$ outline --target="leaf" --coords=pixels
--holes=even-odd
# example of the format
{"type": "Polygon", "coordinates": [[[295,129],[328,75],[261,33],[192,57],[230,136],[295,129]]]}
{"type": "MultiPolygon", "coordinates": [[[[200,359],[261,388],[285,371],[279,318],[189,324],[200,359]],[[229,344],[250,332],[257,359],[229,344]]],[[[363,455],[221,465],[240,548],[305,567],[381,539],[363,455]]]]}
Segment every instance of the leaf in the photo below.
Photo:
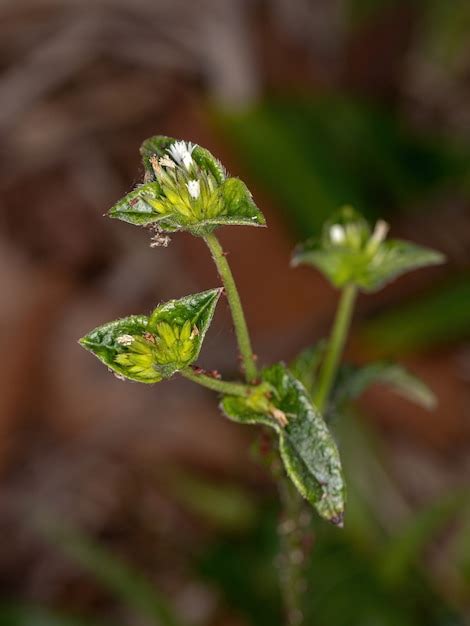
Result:
{"type": "Polygon", "coordinates": [[[249,225],[260,226],[265,225],[264,217],[255,204],[249,191],[244,183],[236,178],[228,178],[223,166],[209,151],[192,143],[161,136],[154,136],[142,143],[141,151],[145,170],[145,183],[126,196],[110,209],[108,216],[137,225],[155,224],[163,231],[185,230],[199,236],[205,236],[219,226],[226,225],[249,225]]]}
{"type": "Polygon", "coordinates": [[[165,303],[157,307],[148,319],[146,316],[132,316],[108,323],[93,330],[80,340],[80,344],[92,353],[118,375],[136,381],[151,384],[172,376],[175,372],[188,366],[198,357],[205,334],[211,322],[217,302],[222,290],[218,288],[165,303]]]}
{"type": "Polygon", "coordinates": [[[338,449],[322,417],[313,406],[304,387],[287,369],[284,364],[277,364],[265,369],[262,374],[263,383],[261,389],[264,393],[247,399],[239,397],[225,397],[221,404],[222,411],[231,419],[240,423],[261,424],[269,426],[278,432],[280,452],[287,473],[303,497],[307,499],[317,510],[321,516],[335,524],[342,525],[344,509],[345,491],[338,449]]]}
{"type": "Polygon", "coordinates": [[[354,284],[365,292],[374,292],[401,274],[422,267],[443,263],[446,257],[441,253],[409,242],[398,240],[384,240],[389,226],[380,220],[372,233],[365,219],[350,207],[346,205],[332,219],[325,224],[322,237],[309,240],[298,247],[294,253],[292,261],[293,265],[307,264],[312,265],[322,272],[335,287],[341,288],[348,284],[354,284]]]}
{"type": "Polygon", "coordinates": [[[135,315],[109,322],[96,328],[79,340],[80,345],[92,353],[120,377],[124,377],[136,381],[150,384],[161,381],[162,377],[153,366],[152,348],[149,343],[145,341],[144,337],[147,330],[148,318],[144,316],[135,315]],[[131,352],[128,348],[136,343],[136,337],[138,342],[135,347],[139,348],[131,352]],[[129,364],[121,363],[123,356],[128,356],[129,364]],[[132,345],[125,345],[126,341],[132,345]],[[133,357],[134,361],[130,362],[133,357]]]}
{"type": "Polygon", "coordinates": [[[160,185],[156,182],[151,182],[139,186],[116,203],[108,212],[108,216],[112,218],[116,218],[131,224],[143,226],[153,223],[158,223],[158,221],[164,219],[166,216],[156,214],[151,202],[158,199],[161,192],[160,185]]]}
{"type": "Polygon", "coordinates": [[[437,401],[435,395],[427,385],[401,365],[388,362],[377,362],[361,367],[344,365],[340,368],[332,399],[332,403],[340,406],[349,401],[358,397],[370,386],[376,384],[384,384],[392,388],[396,393],[429,410],[435,408],[437,401]]]}

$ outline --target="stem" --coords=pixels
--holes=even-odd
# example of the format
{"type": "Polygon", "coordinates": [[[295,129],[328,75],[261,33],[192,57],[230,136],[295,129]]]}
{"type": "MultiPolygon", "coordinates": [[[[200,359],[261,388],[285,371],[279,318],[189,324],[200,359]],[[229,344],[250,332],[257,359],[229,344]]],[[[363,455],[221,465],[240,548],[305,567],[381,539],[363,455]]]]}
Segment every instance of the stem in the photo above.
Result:
{"type": "Polygon", "coordinates": [[[219,380],[201,373],[196,373],[190,368],[185,368],[179,372],[182,376],[196,383],[219,393],[235,396],[241,396],[245,397],[249,395],[251,388],[244,384],[219,380]]]}
{"type": "Polygon", "coordinates": [[[343,351],[350,325],[355,301],[357,293],[357,289],[355,285],[347,285],[343,290],[336,314],[331,335],[328,344],[325,358],[319,374],[319,381],[315,398],[315,404],[320,412],[323,412],[333,385],[341,356],[343,351]]]}
{"type": "Polygon", "coordinates": [[[214,234],[208,234],[204,238],[210,250],[215,263],[224,286],[231,312],[240,353],[242,359],[246,379],[248,383],[254,382],[257,377],[257,369],[246,322],[238,291],[231,270],[219,241],[214,234]]]}
{"type": "Polygon", "coordinates": [[[279,565],[280,584],[286,620],[286,626],[300,626],[305,622],[302,610],[302,597],[306,591],[305,567],[307,563],[308,541],[310,536],[309,529],[311,518],[310,511],[306,508],[303,500],[282,468],[278,467],[274,472],[278,486],[282,510],[282,515],[278,530],[280,544],[279,565]]]}
{"type": "Polygon", "coordinates": [[[303,572],[305,555],[302,546],[303,533],[299,527],[299,522],[302,506],[301,498],[293,492],[285,476],[279,483],[280,496],[283,508],[283,517],[279,527],[280,547],[280,577],[286,620],[286,626],[300,626],[303,622],[303,615],[301,609],[301,600],[304,590],[304,579],[303,572]]]}

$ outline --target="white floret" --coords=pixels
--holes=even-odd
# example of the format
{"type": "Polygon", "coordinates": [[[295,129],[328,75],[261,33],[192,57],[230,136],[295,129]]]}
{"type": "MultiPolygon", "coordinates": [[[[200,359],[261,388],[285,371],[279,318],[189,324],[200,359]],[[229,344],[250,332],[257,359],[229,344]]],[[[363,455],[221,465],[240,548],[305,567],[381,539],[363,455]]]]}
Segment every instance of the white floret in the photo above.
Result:
{"type": "Polygon", "coordinates": [[[200,195],[200,182],[197,180],[190,180],[186,185],[188,189],[188,191],[190,195],[193,199],[198,199],[200,195]]]}

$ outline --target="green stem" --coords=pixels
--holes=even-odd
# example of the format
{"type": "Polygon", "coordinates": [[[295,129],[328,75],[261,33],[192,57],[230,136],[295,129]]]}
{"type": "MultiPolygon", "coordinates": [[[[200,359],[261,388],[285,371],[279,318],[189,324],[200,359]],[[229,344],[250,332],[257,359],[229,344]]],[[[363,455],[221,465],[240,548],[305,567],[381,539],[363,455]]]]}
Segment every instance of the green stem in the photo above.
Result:
{"type": "Polygon", "coordinates": [[[243,362],[244,371],[247,382],[252,383],[257,379],[257,369],[246,322],[239,295],[231,270],[219,241],[214,234],[208,234],[204,238],[210,250],[215,263],[224,286],[228,301],[231,311],[236,335],[241,357],[243,362]]]}
{"type": "Polygon", "coordinates": [[[282,509],[282,517],[278,529],[280,544],[280,581],[286,620],[286,626],[301,626],[304,622],[302,608],[302,598],[306,590],[305,570],[307,559],[305,544],[307,529],[310,522],[310,513],[304,506],[304,502],[288,477],[284,474],[277,479],[282,509]]]}
{"type": "Polygon", "coordinates": [[[182,376],[196,383],[219,393],[228,395],[245,397],[249,395],[250,391],[250,387],[244,384],[219,380],[206,375],[202,373],[197,373],[190,368],[185,368],[179,372],[182,376]]]}
{"type": "Polygon", "coordinates": [[[355,285],[347,285],[343,290],[337,311],[331,335],[328,344],[325,358],[319,374],[319,381],[315,398],[315,404],[321,413],[324,411],[327,402],[334,382],[340,359],[342,354],[349,329],[357,293],[357,289],[355,285]]]}

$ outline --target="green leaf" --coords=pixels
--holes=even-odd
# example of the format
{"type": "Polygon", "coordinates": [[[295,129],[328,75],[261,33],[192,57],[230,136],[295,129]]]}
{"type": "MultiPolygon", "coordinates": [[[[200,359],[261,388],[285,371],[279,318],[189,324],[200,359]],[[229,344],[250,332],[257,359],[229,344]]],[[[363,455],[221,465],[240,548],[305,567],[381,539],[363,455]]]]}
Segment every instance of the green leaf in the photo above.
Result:
{"type": "Polygon", "coordinates": [[[213,231],[216,227],[224,225],[249,225],[260,226],[265,225],[265,218],[254,203],[251,195],[245,184],[237,178],[228,178],[223,165],[205,149],[189,142],[179,141],[168,137],[156,136],[145,141],[141,148],[145,172],[145,183],[126,196],[110,209],[107,215],[137,225],[155,224],[162,231],[186,230],[195,235],[204,236],[213,231]]]}
{"type": "Polygon", "coordinates": [[[322,272],[335,287],[341,288],[348,284],[354,284],[365,292],[374,292],[401,274],[422,267],[443,263],[445,259],[442,253],[406,241],[394,240],[384,240],[388,229],[386,222],[378,221],[373,233],[363,217],[347,205],[341,209],[324,227],[322,237],[309,240],[298,247],[294,253],[292,262],[294,266],[305,264],[312,265],[322,272]]]}
{"type": "Polygon", "coordinates": [[[116,203],[108,212],[108,216],[112,218],[116,218],[134,225],[145,226],[152,223],[157,223],[165,218],[165,215],[157,215],[151,204],[160,197],[161,191],[160,185],[156,182],[151,182],[139,186],[116,203]]]}
{"type": "Polygon", "coordinates": [[[221,404],[222,411],[232,420],[240,423],[263,424],[273,428],[279,434],[279,448],[284,465],[289,476],[303,497],[311,503],[322,517],[341,526],[344,512],[345,490],[338,450],[331,434],[322,417],[311,403],[308,393],[302,385],[287,369],[284,364],[278,364],[265,369],[262,374],[263,384],[250,398],[232,397],[225,397],[221,404]]]}
{"type": "Polygon", "coordinates": [[[340,368],[332,399],[334,405],[340,406],[349,401],[358,397],[370,386],[376,384],[383,384],[392,388],[396,393],[421,406],[430,410],[435,408],[437,401],[435,395],[427,385],[401,365],[388,362],[377,362],[361,367],[344,365],[340,368]]]}
{"type": "Polygon", "coordinates": [[[221,293],[222,289],[213,289],[208,291],[171,301],[158,306],[149,317],[143,316],[132,316],[108,323],[93,330],[80,340],[80,344],[92,353],[118,375],[135,381],[152,384],[172,376],[175,372],[188,366],[198,357],[204,337],[212,319],[216,305],[221,293]]]}

